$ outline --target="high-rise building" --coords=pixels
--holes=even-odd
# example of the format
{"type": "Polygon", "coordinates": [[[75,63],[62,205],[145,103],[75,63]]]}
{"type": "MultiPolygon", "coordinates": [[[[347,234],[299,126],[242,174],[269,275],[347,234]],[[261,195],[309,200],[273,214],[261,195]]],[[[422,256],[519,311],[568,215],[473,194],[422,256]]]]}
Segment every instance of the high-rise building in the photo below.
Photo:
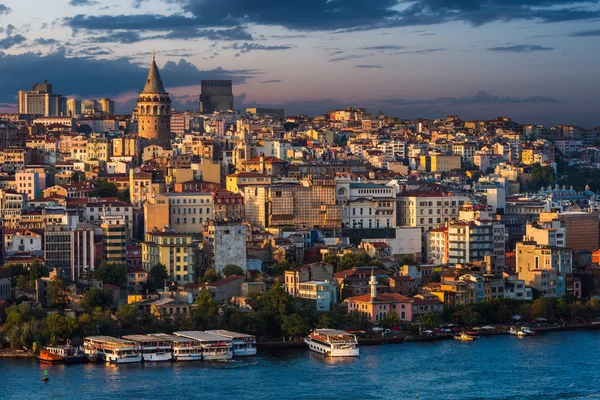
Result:
{"type": "Polygon", "coordinates": [[[81,101],[78,100],[73,98],[69,98],[71,99],[67,99],[67,116],[72,117],[74,117],[81,114],[81,101]]]}
{"type": "Polygon", "coordinates": [[[201,83],[200,106],[200,113],[209,114],[217,111],[224,112],[234,109],[234,100],[232,90],[232,80],[202,80],[201,83]]]}
{"type": "Polygon", "coordinates": [[[115,113],[114,106],[114,101],[107,98],[103,98],[98,101],[98,102],[100,109],[101,112],[106,115],[112,115],[115,113]]]}
{"type": "Polygon", "coordinates": [[[123,216],[117,216],[107,215],[102,217],[103,221],[101,225],[103,232],[103,244],[104,260],[110,263],[117,263],[124,264],[126,261],[126,223],[123,216]]]}
{"type": "Polygon", "coordinates": [[[34,114],[46,116],[62,116],[67,114],[67,99],[61,95],[52,93],[52,85],[46,82],[45,80],[43,84],[34,84],[31,90],[22,90],[17,92],[18,110],[19,114],[34,114]]]}
{"type": "Polygon", "coordinates": [[[153,55],[152,63],[149,72],[144,88],[138,99],[137,115],[138,121],[138,130],[139,136],[149,139],[151,143],[157,144],[165,148],[170,148],[170,136],[171,100],[163,85],[161,77],[153,55]]]}

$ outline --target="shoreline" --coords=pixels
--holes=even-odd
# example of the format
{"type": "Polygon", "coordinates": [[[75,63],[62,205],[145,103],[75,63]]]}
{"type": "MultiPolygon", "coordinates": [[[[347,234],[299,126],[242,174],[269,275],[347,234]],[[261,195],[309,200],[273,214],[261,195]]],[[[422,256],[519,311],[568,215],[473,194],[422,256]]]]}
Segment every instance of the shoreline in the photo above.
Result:
{"type": "MultiPolygon", "coordinates": [[[[358,338],[358,342],[360,346],[369,346],[410,343],[419,342],[430,342],[453,339],[451,335],[413,336],[405,335],[397,337],[378,337],[358,338]]],[[[256,345],[257,349],[268,350],[299,349],[306,347],[305,341],[257,341],[256,345]]],[[[556,332],[583,330],[600,330],[600,324],[582,324],[578,325],[558,326],[541,327],[535,328],[536,333],[541,334],[556,332]]],[[[0,349],[0,358],[27,359],[37,358],[37,355],[31,351],[4,349],[0,349]]],[[[482,331],[478,332],[478,336],[485,336],[508,335],[508,330],[502,331],[494,331],[490,332],[482,331]]]]}

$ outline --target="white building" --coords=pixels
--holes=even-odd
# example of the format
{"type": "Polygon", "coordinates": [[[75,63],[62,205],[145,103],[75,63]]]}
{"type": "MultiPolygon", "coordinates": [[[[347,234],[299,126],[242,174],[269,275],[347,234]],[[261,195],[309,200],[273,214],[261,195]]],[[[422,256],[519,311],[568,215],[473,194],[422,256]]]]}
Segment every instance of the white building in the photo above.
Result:
{"type": "Polygon", "coordinates": [[[209,264],[214,267],[216,271],[221,271],[229,264],[237,265],[246,271],[246,226],[240,223],[232,222],[218,222],[210,221],[206,226],[203,234],[204,248],[205,254],[210,257],[209,264]]]}
{"type": "Polygon", "coordinates": [[[345,204],[342,216],[342,226],[348,228],[391,228],[396,227],[396,191],[394,187],[386,185],[367,182],[354,182],[347,178],[340,178],[336,180],[336,200],[340,203],[345,204]]]}

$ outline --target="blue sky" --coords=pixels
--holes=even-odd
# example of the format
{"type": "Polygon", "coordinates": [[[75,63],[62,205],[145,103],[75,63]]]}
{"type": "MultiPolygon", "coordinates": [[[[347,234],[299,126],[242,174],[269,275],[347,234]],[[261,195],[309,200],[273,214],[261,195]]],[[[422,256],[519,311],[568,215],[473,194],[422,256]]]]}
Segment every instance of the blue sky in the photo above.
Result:
{"type": "Polygon", "coordinates": [[[238,108],[250,105],[284,106],[289,113],[322,113],[333,107],[360,106],[404,118],[439,117],[456,113],[467,119],[509,116],[520,122],[550,124],[577,124],[587,127],[600,126],[599,76],[600,0],[575,2],[566,0],[316,0],[294,1],[270,0],[0,0],[0,77],[0,109],[11,109],[17,89],[29,88],[34,81],[50,80],[58,93],[83,98],[108,96],[117,100],[118,111],[129,112],[144,81],[153,47],[166,85],[179,109],[196,108],[200,79],[234,79],[238,108]]]}

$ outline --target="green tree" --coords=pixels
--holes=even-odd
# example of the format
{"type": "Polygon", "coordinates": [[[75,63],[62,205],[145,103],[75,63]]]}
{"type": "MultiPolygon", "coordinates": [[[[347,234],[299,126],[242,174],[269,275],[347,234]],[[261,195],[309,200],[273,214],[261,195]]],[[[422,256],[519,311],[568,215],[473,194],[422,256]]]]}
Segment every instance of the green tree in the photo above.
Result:
{"type": "Polygon", "coordinates": [[[86,313],[91,313],[98,307],[103,309],[110,306],[112,302],[112,295],[105,290],[95,287],[91,287],[85,292],[82,300],[80,304],[86,313]]]}
{"type": "Polygon", "coordinates": [[[422,316],[418,318],[422,328],[427,330],[428,329],[433,329],[437,327],[438,325],[438,320],[435,314],[431,313],[427,313],[422,316]]]}
{"type": "Polygon", "coordinates": [[[127,267],[125,264],[115,263],[111,263],[104,260],[101,264],[97,271],[94,272],[94,275],[101,279],[104,284],[109,284],[121,287],[124,285],[127,279],[127,267]]]}
{"type": "Polygon", "coordinates": [[[282,333],[287,334],[290,340],[306,335],[309,332],[310,328],[307,322],[301,315],[295,313],[290,315],[284,315],[282,321],[281,325],[281,329],[282,333]]]}
{"type": "Polygon", "coordinates": [[[195,299],[195,306],[192,310],[192,316],[195,322],[195,324],[205,330],[208,329],[214,329],[218,320],[220,305],[213,298],[211,292],[204,288],[195,299]]]}
{"type": "Polygon", "coordinates": [[[336,266],[336,271],[343,271],[355,267],[366,266],[370,265],[372,259],[367,253],[363,252],[354,252],[343,255],[336,266]]]}
{"type": "Polygon", "coordinates": [[[389,329],[400,326],[402,324],[402,320],[399,317],[395,312],[391,312],[387,314],[385,318],[382,318],[379,322],[379,326],[386,329],[389,329]]]}
{"type": "Polygon", "coordinates": [[[554,185],[556,178],[555,173],[553,168],[548,166],[542,166],[536,163],[532,169],[531,176],[528,183],[528,188],[533,191],[537,191],[543,186],[550,186],[554,185]]]}
{"type": "Polygon", "coordinates": [[[128,187],[127,189],[123,191],[119,191],[117,194],[117,199],[121,201],[129,203],[130,199],[130,190],[128,187]]]}
{"type": "Polygon", "coordinates": [[[137,307],[133,305],[125,304],[127,305],[122,305],[117,308],[116,317],[118,322],[120,326],[123,331],[132,333],[141,330],[141,316],[139,315],[137,307]]]}
{"type": "Polygon", "coordinates": [[[553,301],[546,297],[541,297],[533,301],[531,308],[531,316],[535,318],[543,318],[550,319],[554,318],[554,308],[553,301]]]}
{"type": "Polygon", "coordinates": [[[9,307],[6,312],[6,322],[1,326],[0,331],[4,337],[8,338],[11,348],[16,349],[24,347],[30,348],[32,342],[37,340],[42,343],[46,342],[48,338],[43,325],[43,320],[46,316],[46,312],[40,307],[32,307],[28,304],[22,304],[9,307]]]}
{"type": "Polygon", "coordinates": [[[198,278],[199,283],[213,283],[218,281],[219,280],[223,279],[223,276],[221,272],[217,272],[214,268],[209,268],[204,271],[204,273],[202,277],[198,278]]]}
{"type": "Polygon", "coordinates": [[[69,295],[69,287],[67,283],[63,280],[56,276],[50,281],[49,286],[48,293],[52,301],[51,305],[53,308],[57,308],[63,310],[68,306],[70,302],[69,295]]]}
{"type": "Polygon", "coordinates": [[[243,276],[245,275],[244,271],[240,266],[233,264],[228,264],[223,268],[222,272],[225,277],[233,275],[243,276]]]}
{"type": "Polygon", "coordinates": [[[95,180],[94,183],[95,188],[92,192],[92,196],[105,198],[108,197],[117,197],[119,192],[117,186],[113,183],[106,180],[95,180]]]}
{"type": "Polygon", "coordinates": [[[166,266],[160,263],[158,263],[150,267],[149,274],[149,279],[152,284],[156,287],[163,287],[169,279],[169,275],[166,266]]]}
{"type": "Polygon", "coordinates": [[[47,268],[39,261],[38,260],[34,260],[31,264],[29,270],[30,268],[30,284],[32,288],[35,288],[35,282],[39,279],[43,277],[47,277],[49,276],[49,272],[47,268]]]}
{"type": "Polygon", "coordinates": [[[340,259],[337,254],[331,253],[327,253],[323,258],[323,262],[330,264],[337,270],[337,265],[340,259]]]}
{"type": "Polygon", "coordinates": [[[79,329],[77,322],[75,319],[69,316],[65,316],[58,313],[53,313],[47,317],[46,322],[50,335],[50,343],[54,344],[60,339],[64,340],[71,339],[74,335],[79,329]]]}

